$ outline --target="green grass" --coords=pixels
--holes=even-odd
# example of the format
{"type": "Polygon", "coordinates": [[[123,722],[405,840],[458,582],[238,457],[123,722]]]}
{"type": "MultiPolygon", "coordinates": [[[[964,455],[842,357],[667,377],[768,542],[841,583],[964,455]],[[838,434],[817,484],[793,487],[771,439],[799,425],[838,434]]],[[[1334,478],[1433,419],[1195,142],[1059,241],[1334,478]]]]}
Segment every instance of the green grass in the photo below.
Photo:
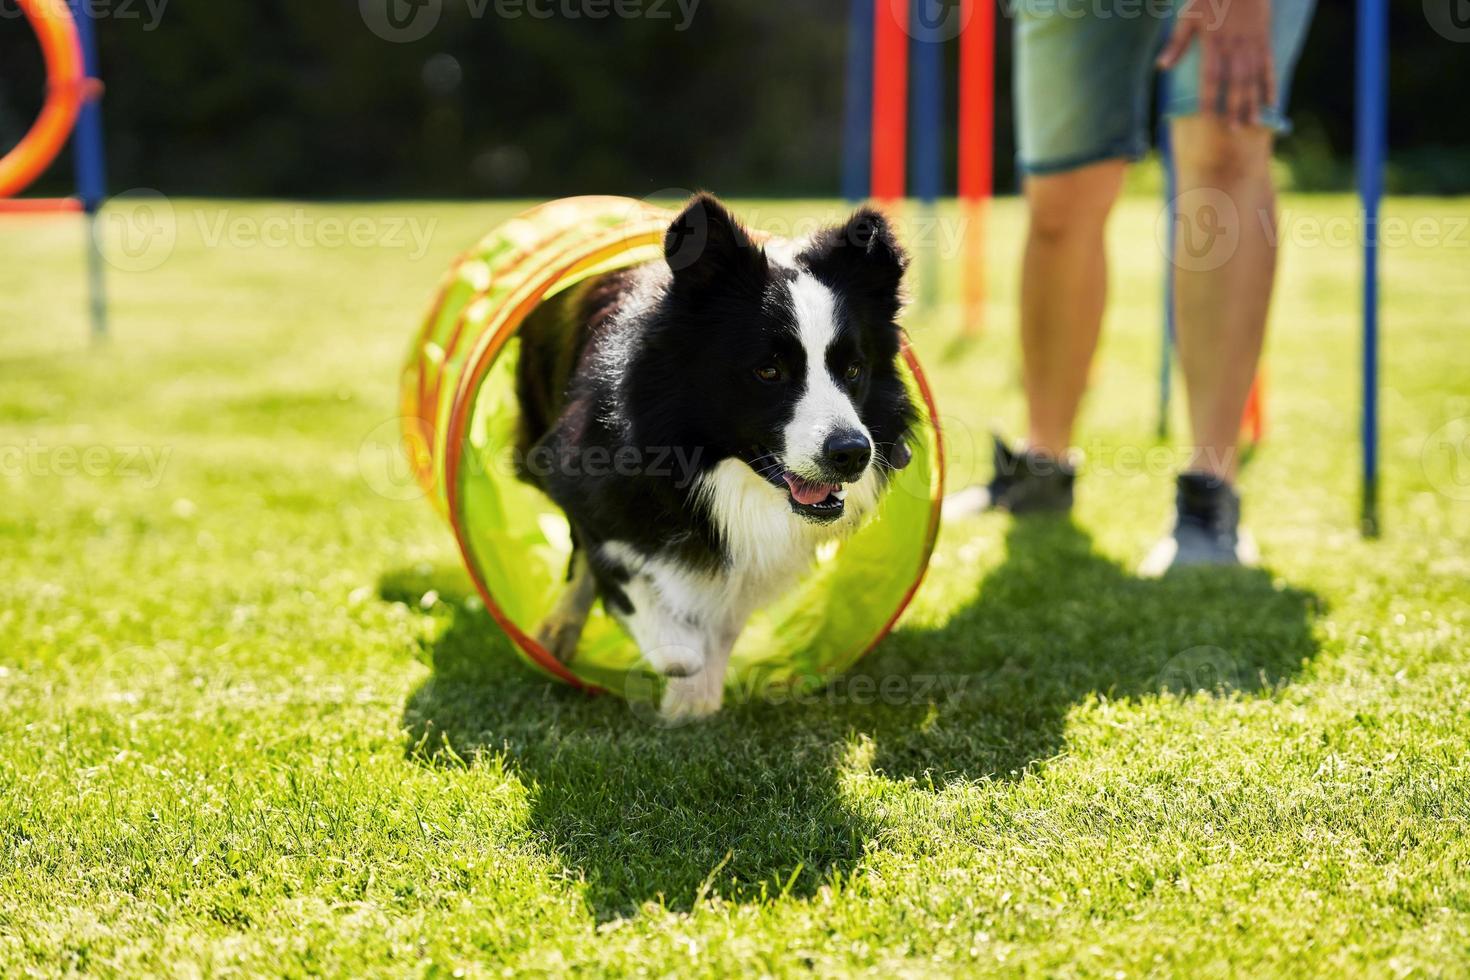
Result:
{"type": "MultiPolygon", "coordinates": [[[[1448,241],[1385,250],[1384,539],[1366,544],[1356,535],[1356,251],[1348,244],[1287,244],[1269,348],[1271,436],[1242,481],[1267,571],[1143,582],[1129,572],[1166,521],[1173,454],[1133,463],[1152,443],[1159,266],[1152,199],[1134,198],[1114,219],[1113,305],[1080,440],[1092,458],[1074,523],[985,517],[945,528],[924,590],[900,629],[831,694],[808,704],[736,704],[708,725],[660,731],[611,698],[589,699],[543,681],[516,662],[467,588],[447,529],[383,473],[399,360],[437,278],[455,253],[512,209],[502,205],[306,206],[303,218],[432,221],[429,247],[329,247],[319,226],[289,248],[213,237],[221,216],[249,230],[295,206],[174,201],[178,244],[156,269],[112,272],[114,340],[86,349],[78,230],[70,219],[5,219],[0,234],[0,742],[0,973],[488,974],[511,970],[715,975],[738,968],[775,973],[1182,975],[1470,973],[1470,654],[1470,511],[1466,447],[1467,365],[1465,201],[1393,200],[1388,213],[1441,230],[1448,241]],[[867,685],[895,678],[904,696],[875,699],[867,685]]],[[[957,483],[980,474],[986,428],[1020,424],[1013,311],[1020,209],[1008,199],[994,208],[989,331],[956,354],[952,306],[910,322],[946,414],[957,483]]],[[[1291,222],[1349,218],[1348,198],[1286,199],[1291,222]]],[[[833,212],[831,204],[756,205],[758,224],[833,212]]]]}

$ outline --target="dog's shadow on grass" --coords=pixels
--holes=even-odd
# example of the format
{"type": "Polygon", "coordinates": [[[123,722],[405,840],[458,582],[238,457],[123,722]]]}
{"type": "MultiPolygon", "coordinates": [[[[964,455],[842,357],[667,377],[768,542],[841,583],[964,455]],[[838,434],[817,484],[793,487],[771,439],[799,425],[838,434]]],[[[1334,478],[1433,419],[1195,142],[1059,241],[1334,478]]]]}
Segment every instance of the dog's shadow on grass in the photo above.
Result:
{"type": "Polygon", "coordinates": [[[428,651],[434,673],[410,697],[404,712],[409,758],[431,765],[454,765],[484,753],[498,756],[531,790],[530,828],[564,864],[585,878],[587,899],[599,919],[629,914],[651,899],[685,910],[711,889],[731,901],[757,901],[780,893],[806,896],[855,867],[880,838],[879,817],[845,799],[840,782],[854,766],[936,787],[976,778],[1011,778],[1063,751],[1068,711],[1096,695],[1114,698],[1256,691],[1287,681],[1315,651],[1311,623],[1320,603],[1308,593],[1276,586],[1264,571],[1224,569],[1141,581],[1093,550],[1090,539],[1068,520],[1032,519],[1012,522],[1005,559],[980,584],[975,599],[937,629],[902,628],[837,684],[798,703],[737,702],[709,722],[671,730],[659,729],[615,697],[589,697],[539,679],[521,664],[484,611],[466,607],[467,582],[459,573],[391,572],[382,582],[383,597],[415,604],[429,587],[439,592],[450,619],[428,651]]]}
{"type": "Polygon", "coordinates": [[[585,897],[599,921],[633,913],[649,900],[686,910],[712,891],[732,901],[756,901],[781,894],[810,895],[835,872],[855,866],[875,832],[846,807],[836,785],[839,763],[825,729],[793,718],[788,725],[776,713],[754,725],[741,709],[708,722],[675,729],[662,728],[615,696],[589,696],[539,678],[523,665],[490,618],[467,599],[457,575],[441,571],[392,573],[381,584],[382,597],[417,605],[423,592],[433,588],[451,619],[428,650],[434,674],[409,696],[404,712],[409,758],[433,766],[458,766],[483,754],[495,756],[530,789],[530,828],[562,864],[585,881],[585,897]]]}

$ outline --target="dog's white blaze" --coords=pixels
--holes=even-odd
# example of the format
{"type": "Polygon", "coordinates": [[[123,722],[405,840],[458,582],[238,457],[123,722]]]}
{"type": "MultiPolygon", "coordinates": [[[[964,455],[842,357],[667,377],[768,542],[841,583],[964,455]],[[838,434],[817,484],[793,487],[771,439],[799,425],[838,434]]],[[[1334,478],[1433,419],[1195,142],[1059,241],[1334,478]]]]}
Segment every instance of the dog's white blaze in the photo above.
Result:
{"type": "Polygon", "coordinates": [[[871,438],[848,394],[838,386],[827,365],[827,352],[837,334],[836,299],[830,290],[809,273],[799,272],[790,285],[799,338],[806,354],[805,388],[784,431],[784,458],[788,468],[799,475],[814,479],[819,477],[818,460],[827,437],[839,429],[854,429],[871,438]]]}

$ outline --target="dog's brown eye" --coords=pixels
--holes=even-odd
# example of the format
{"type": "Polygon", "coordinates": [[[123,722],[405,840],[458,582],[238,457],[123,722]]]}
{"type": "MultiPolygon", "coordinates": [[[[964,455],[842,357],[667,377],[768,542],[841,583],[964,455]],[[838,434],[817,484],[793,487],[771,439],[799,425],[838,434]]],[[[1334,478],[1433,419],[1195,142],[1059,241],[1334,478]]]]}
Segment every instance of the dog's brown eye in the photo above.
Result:
{"type": "Polygon", "coordinates": [[[754,373],[757,378],[763,382],[772,383],[780,380],[782,373],[778,364],[770,363],[762,366],[755,369],[754,373]]]}
{"type": "Polygon", "coordinates": [[[858,380],[862,372],[862,365],[858,362],[854,362],[848,366],[844,377],[848,381],[854,381],[858,380]]]}

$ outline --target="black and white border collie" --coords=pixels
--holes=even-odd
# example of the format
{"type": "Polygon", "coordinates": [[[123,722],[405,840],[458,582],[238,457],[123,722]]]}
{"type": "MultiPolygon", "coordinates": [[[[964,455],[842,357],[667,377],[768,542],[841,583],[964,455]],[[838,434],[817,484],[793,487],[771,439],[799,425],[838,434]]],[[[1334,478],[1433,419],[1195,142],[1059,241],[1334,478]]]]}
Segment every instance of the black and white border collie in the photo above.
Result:
{"type": "Polygon", "coordinates": [[[754,240],[714,196],[697,195],[665,233],[664,259],[596,277],[541,304],[522,326],[517,388],[521,408],[520,473],[557,503],[569,518],[574,544],[567,588],[537,638],[564,663],[573,654],[595,597],[624,626],[650,665],[667,679],[659,710],[670,719],[704,716],[719,710],[729,653],[752,612],[787,592],[811,566],[817,545],[852,532],[874,511],[892,472],[911,458],[906,440],[916,412],[898,371],[900,290],[907,259],[883,215],[868,208],[804,241],[754,240]]]}

